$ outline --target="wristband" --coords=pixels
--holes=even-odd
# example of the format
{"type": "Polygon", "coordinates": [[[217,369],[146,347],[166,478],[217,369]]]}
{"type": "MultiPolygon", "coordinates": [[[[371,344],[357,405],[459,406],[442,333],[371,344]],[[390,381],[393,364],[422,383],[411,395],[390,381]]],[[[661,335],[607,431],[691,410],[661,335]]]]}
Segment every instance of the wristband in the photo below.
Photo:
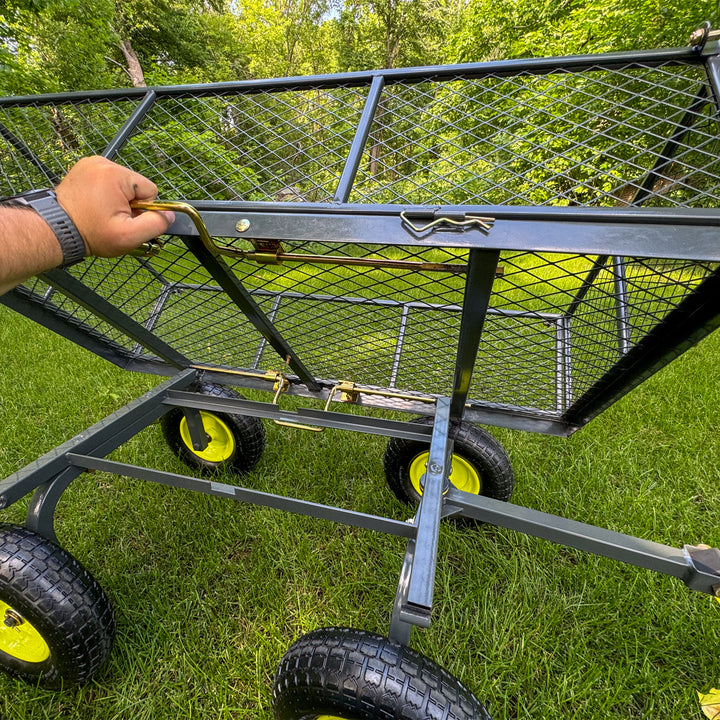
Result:
{"type": "Polygon", "coordinates": [[[58,202],[54,191],[47,189],[43,190],[32,190],[8,199],[12,206],[24,206],[32,209],[45,220],[55,234],[62,252],[63,260],[60,267],[66,268],[83,260],[87,251],[85,243],[73,221],[58,202]]]}

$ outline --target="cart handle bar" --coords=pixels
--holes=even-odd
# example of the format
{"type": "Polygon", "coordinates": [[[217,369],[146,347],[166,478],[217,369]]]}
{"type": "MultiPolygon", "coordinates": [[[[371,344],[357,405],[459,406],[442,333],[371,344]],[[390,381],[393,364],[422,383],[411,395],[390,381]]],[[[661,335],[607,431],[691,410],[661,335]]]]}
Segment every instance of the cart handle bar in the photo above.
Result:
{"type": "MultiPolygon", "coordinates": [[[[218,253],[218,249],[208,232],[206,227],[200,215],[194,207],[186,203],[174,201],[159,201],[134,201],[130,203],[133,209],[147,211],[170,211],[183,213],[189,216],[196,228],[200,238],[204,245],[215,257],[218,253]]],[[[131,254],[142,256],[156,256],[164,244],[156,239],[143,243],[131,254]]]]}

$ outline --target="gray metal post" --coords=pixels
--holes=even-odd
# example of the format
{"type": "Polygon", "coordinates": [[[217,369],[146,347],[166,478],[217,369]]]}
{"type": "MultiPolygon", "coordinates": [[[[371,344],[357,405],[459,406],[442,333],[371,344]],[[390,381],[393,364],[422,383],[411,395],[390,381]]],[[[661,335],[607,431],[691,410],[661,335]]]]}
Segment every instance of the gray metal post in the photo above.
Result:
{"type": "Polygon", "coordinates": [[[363,153],[385,82],[383,76],[378,74],[373,77],[369,92],[348,156],[347,160],[334,197],[334,202],[344,203],[348,201],[353,184],[362,158],[363,153]]]}
{"type": "Polygon", "coordinates": [[[614,289],[616,306],[616,318],[619,354],[623,355],[628,352],[631,346],[631,328],[629,310],[628,294],[625,258],[614,256],[612,260],[614,289]]]}
{"type": "Polygon", "coordinates": [[[147,114],[154,105],[157,99],[157,93],[151,89],[145,96],[102,153],[105,158],[114,159],[119,151],[147,114]]]}
{"type": "MultiPolygon", "coordinates": [[[[71,452],[105,455],[118,447],[167,412],[167,406],[161,401],[169,389],[186,389],[195,379],[197,375],[193,369],[180,373],[159,385],[154,389],[97,423],[84,432],[49,452],[15,473],[0,481],[0,509],[4,509],[35,489],[58,478],[62,472],[71,467],[66,455],[71,452]]],[[[80,474],[81,470],[75,468],[73,478],[80,474]]]]}
{"type": "Polygon", "coordinates": [[[490,498],[462,492],[451,487],[447,495],[446,504],[462,510],[463,515],[570,547],[678,578],[695,590],[714,595],[720,586],[720,574],[712,568],[693,563],[688,550],[674,548],[650,541],[582,523],[490,498]]]}
{"type": "Polygon", "coordinates": [[[183,241],[200,262],[231,299],[242,311],[249,320],[285,362],[310,389],[319,391],[320,387],[312,374],[305,366],[279,332],[273,323],[266,316],[246,289],[219,255],[214,255],[197,236],[182,236],[183,241]]]}
{"type": "MultiPolygon", "coordinates": [[[[422,481],[423,492],[417,514],[417,532],[408,582],[407,593],[397,613],[397,617],[400,621],[428,628],[430,623],[436,566],[439,532],[443,506],[443,496],[450,471],[450,460],[451,444],[448,437],[450,429],[450,401],[447,397],[438,399],[426,472],[422,481]]],[[[402,628],[396,624],[395,631],[400,633],[402,628]]]]}
{"type": "Polygon", "coordinates": [[[450,414],[452,422],[461,421],[467,399],[483,327],[489,306],[491,293],[499,258],[499,252],[494,250],[480,250],[474,249],[470,251],[457,353],[450,414]]]}
{"type": "Polygon", "coordinates": [[[54,269],[47,271],[39,276],[49,284],[97,316],[161,358],[177,368],[185,368],[192,364],[188,358],[182,355],[104,298],[78,280],[65,270],[54,269]]]}

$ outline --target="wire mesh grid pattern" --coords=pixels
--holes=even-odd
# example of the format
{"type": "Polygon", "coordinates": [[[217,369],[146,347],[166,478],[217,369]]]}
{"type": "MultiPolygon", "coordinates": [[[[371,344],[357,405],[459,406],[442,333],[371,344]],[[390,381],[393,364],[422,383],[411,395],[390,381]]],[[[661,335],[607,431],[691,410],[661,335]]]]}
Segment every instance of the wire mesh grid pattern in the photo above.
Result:
{"type": "Polygon", "coordinates": [[[0,107],[0,196],[11,196],[32,188],[40,188],[56,184],[74,162],[86,155],[101,154],[131,113],[137,103],[127,100],[117,100],[110,102],[85,101],[63,102],[48,104],[39,103],[20,107],[0,107]]]}
{"type": "Polygon", "coordinates": [[[320,202],[331,200],[365,101],[366,90],[342,87],[218,97],[209,96],[161,98],[148,114],[140,130],[121,151],[118,158],[147,175],[159,178],[160,191],[167,197],[225,200],[315,201],[320,202]]]}
{"type": "MultiPolygon", "coordinates": [[[[104,152],[156,180],[164,199],[258,203],[271,213],[278,203],[350,203],[396,207],[405,205],[713,208],[720,200],[720,144],[713,91],[701,61],[631,62],[497,71],[439,72],[404,78],[388,75],[379,87],[376,74],[293,83],[242,83],[221,87],[30,99],[0,98],[0,195],[52,184],[81,155],[104,152]]],[[[430,396],[451,394],[463,316],[469,256],[467,247],[434,247],[431,236],[419,245],[390,244],[370,235],[365,242],[282,240],[284,251],[301,259],[280,265],[233,259],[229,269],[315,378],[328,383],[343,381],[430,396]],[[378,261],[362,268],[332,262],[331,258],[378,261]]],[[[522,250],[502,252],[470,385],[469,403],[560,416],[718,269],[715,263],[522,250]]],[[[283,359],[178,237],[170,238],[158,258],[93,259],[69,271],[86,287],[194,364],[245,370],[285,369],[283,359]]],[[[24,286],[33,301],[131,357],[158,360],[149,349],[38,279],[24,286]]],[[[228,237],[222,240],[236,250],[253,250],[250,242],[228,237]]]]}
{"type": "MultiPolygon", "coordinates": [[[[470,391],[471,403],[499,405],[559,415],[606,372],[707,277],[718,269],[717,264],[594,256],[504,252],[501,257],[470,391]]],[[[451,393],[462,312],[465,276],[462,272],[324,266],[311,261],[260,267],[249,260],[231,264],[260,307],[316,377],[327,382],[345,381],[433,396],[451,393]]],[[[283,370],[284,362],[189,252],[173,242],[158,259],[97,260],[72,272],[85,284],[195,363],[250,370],[283,370]]],[[[462,270],[468,251],[308,243],[298,243],[287,248],[298,255],[329,256],[417,262],[429,260],[462,270]]],[[[141,357],[146,351],[58,293],[48,293],[44,304],[72,314],[105,337],[141,357]]],[[[38,280],[34,292],[42,293],[46,287],[38,280]]]]}
{"type": "Polygon", "coordinates": [[[582,73],[561,72],[545,75],[489,76],[474,80],[462,79],[387,87],[373,126],[369,147],[352,198],[357,201],[384,202],[509,205],[626,205],[640,201],[655,205],[702,205],[717,199],[719,171],[717,121],[702,68],[689,66],[647,67],[632,65],[612,69],[594,68],[582,73]],[[642,183],[653,168],[659,171],[648,189],[642,183]],[[676,144],[670,157],[668,142],[673,136],[676,144]]]}
{"type": "MultiPolygon", "coordinates": [[[[720,147],[712,95],[703,66],[673,62],[646,66],[640,63],[538,74],[429,77],[423,82],[388,84],[381,93],[350,200],[375,203],[526,205],[634,205],[707,207],[720,200],[720,147]]],[[[117,153],[118,160],[155,179],[167,199],[325,202],[332,199],[357,129],[369,88],[327,84],[286,90],[205,91],[190,95],[160,96],[117,153]]],[[[138,103],[135,99],[96,98],[77,101],[0,106],[0,194],[8,195],[58,179],[80,155],[103,152],[138,103]]]]}

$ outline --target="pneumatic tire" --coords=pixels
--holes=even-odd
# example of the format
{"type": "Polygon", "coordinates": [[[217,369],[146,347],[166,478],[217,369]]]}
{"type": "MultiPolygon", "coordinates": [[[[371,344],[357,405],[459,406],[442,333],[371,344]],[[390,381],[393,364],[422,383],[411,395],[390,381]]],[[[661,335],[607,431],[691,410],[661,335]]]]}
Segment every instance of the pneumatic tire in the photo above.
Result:
{"type": "MultiPolygon", "coordinates": [[[[261,458],[265,445],[265,435],[264,426],[259,418],[221,412],[200,411],[208,442],[207,449],[198,452],[193,447],[183,410],[176,407],[165,414],[160,423],[165,440],[178,457],[188,465],[210,475],[226,468],[240,475],[250,472],[261,458]]],[[[194,391],[213,396],[235,399],[242,399],[241,395],[223,386],[207,383],[198,383],[193,386],[194,391]]]]}
{"type": "Polygon", "coordinates": [[[9,674],[50,689],[67,688],[87,682],[103,665],[110,652],[115,632],[114,612],[106,596],[92,576],[67,552],[49,540],[22,527],[0,524],[0,668],[9,674]]]}
{"type": "Polygon", "coordinates": [[[314,631],[302,637],[293,644],[283,658],[276,674],[273,690],[273,708],[275,720],[388,720],[398,718],[405,720],[490,720],[490,716],[474,695],[449,673],[423,655],[383,637],[363,631],[343,628],[328,628],[314,631]]]}
{"type": "MultiPolygon", "coordinates": [[[[511,462],[503,447],[490,433],[470,423],[461,422],[454,440],[452,460],[453,470],[449,481],[460,490],[505,501],[510,499],[514,485],[514,475],[511,462]]],[[[384,456],[384,468],[388,485],[397,498],[407,505],[416,505],[420,500],[422,489],[420,482],[429,456],[429,444],[405,439],[393,438],[387,444],[384,456]]],[[[432,417],[414,418],[413,423],[432,426],[432,417]]]]}

